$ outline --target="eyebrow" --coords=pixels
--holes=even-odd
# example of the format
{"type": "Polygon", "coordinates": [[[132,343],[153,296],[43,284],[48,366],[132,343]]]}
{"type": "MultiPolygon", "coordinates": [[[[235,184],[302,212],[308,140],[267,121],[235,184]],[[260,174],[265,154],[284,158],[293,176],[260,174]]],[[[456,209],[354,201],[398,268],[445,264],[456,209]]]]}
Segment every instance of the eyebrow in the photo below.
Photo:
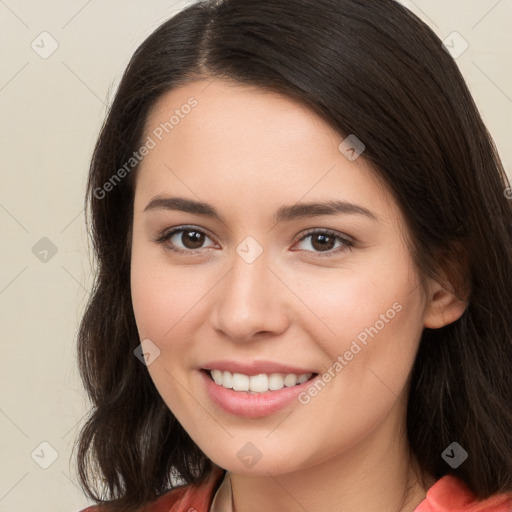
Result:
{"type": "MultiPolygon", "coordinates": [[[[346,201],[338,200],[330,200],[330,201],[310,203],[297,203],[293,205],[282,206],[275,213],[273,218],[276,223],[283,222],[287,222],[301,218],[306,218],[324,215],[351,214],[362,215],[374,220],[378,220],[378,216],[369,210],[361,206],[346,201]]],[[[168,197],[156,196],[144,207],[144,212],[161,209],[181,211],[200,215],[223,222],[221,217],[212,205],[206,203],[179,197],[168,197]]]]}

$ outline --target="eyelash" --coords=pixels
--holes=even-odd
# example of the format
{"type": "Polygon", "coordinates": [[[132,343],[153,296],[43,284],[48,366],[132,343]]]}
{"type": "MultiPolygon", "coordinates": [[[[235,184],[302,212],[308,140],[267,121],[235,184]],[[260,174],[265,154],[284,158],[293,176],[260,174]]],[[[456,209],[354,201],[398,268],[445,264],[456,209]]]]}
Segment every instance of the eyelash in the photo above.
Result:
{"type": "MultiPolygon", "coordinates": [[[[318,257],[331,257],[347,250],[352,250],[355,244],[354,242],[340,235],[336,232],[328,229],[317,229],[309,230],[298,239],[294,244],[301,242],[309,236],[316,234],[325,234],[334,238],[342,242],[344,247],[340,247],[326,251],[312,251],[306,250],[305,252],[313,253],[318,257]]],[[[182,232],[193,231],[203,234],[209,238],[210,238],[205,232],[193,226],[184,226],[168,231],[164,231],[157,237],[152,240],[155,242],[164,245],[165,249],[180,254],[195,255],[199,254],[202,250],[188,250],[180,249],[166,243],[174,234],[182,232]]]]}

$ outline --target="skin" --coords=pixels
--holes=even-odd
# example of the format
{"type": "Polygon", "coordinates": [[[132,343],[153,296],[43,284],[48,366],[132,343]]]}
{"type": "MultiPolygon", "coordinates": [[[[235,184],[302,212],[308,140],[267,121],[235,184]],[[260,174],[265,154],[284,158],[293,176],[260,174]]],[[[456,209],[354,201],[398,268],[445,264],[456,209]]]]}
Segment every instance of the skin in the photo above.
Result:
{"type": "Polygon", "coordinates": [[[230,471],[236,512],[325,510],[342,511],[378,510],[382,512],[410,511],[424,499],[427,488],[418,483],[404,434],[407,386],[423,327],[438,328],[458,319],[466,306],[431,278],[424,291],[404,238],[407,232],[404,218],[391,194],[379,181],[362,156],[351,162],[337,149],[343,138],[308,108],[287,97],[238,84],[208,78],[169,91],[158,100],[147,119],[144,139],[192,96],[199,104],[150,151],[138,168],[134,204],[131,280],[133,305],[141,341],[148,338],[160,349],[160,355],[147,368],[161,396],[196,444],[217,465],[230,471]],[[372,326],[397,302],[403,307],[308,404],[293,403],[272,415],[249,420],[222,411],[207,396],[198,369],[215,359],[269,360],[326,371],[366,327],[372,326]],[[282,205],[342,198],[372,211],[378,220],[355,214],[324,215],[274,224],[272,214],[282,205]],[[213,204],[223,221],[165,208],[143,211],[156,195],[184,197],[213,204]],[[177,254],[155,241],[164,231],[187,224],[206,233],[203,242],[194,245],[179,233],[165,243],[197,254],[177,254]],[[311,228],[332,230],[355,241],[350,250],[337,240],[323,250],[314,236],[298,241],[311,228]],[[235,248],[249,235],[264,249],[251,265],[238,255],[235,248]],[[236,454],[249,441],[263,454],[260,460],[248,469],[236,454]]]}

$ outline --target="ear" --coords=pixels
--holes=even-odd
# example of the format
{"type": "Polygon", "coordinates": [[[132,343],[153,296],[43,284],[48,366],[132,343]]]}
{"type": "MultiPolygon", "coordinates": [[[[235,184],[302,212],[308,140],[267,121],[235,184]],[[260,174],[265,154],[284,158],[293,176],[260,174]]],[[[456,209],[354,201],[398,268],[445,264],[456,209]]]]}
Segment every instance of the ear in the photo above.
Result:
{"type": "Polygon", "coordinates": [[[436,329],[452,323],[459,319],[464,312],[468,304],[467,300],[457,297],[455,292],[445,287],[439,282],[434,280],[430,280],[429,285],[429,302],[426,308],[424,318],[424,326],[432,329],[436,329]]]}

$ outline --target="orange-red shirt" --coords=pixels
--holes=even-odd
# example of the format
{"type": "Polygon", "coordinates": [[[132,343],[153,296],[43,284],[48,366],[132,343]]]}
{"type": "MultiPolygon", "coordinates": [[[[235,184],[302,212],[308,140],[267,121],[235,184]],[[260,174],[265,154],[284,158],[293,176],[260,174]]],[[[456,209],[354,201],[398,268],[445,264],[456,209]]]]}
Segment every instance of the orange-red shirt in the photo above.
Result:
{"type": "MultiPolygon", "coordinates": [[[[211,512],[210,508],[215,499],[215,512],[232,512],[231,503],[231,492],[229,474],[219,469],[215,468],[207,481],[199,486],[185,485],[172,490],[159,498],[147,507],[147,512],[211,512]]],[[[512,493],[496,495],[479,502],[464,483],[451,475],[447,475],[438,480],[428,491],[426,497],[416,508],[413,512],[512,512],[512,493]]],[[[98,508],[94,506],[85,509],[80,512],[98,512],[98,508]]]]}

